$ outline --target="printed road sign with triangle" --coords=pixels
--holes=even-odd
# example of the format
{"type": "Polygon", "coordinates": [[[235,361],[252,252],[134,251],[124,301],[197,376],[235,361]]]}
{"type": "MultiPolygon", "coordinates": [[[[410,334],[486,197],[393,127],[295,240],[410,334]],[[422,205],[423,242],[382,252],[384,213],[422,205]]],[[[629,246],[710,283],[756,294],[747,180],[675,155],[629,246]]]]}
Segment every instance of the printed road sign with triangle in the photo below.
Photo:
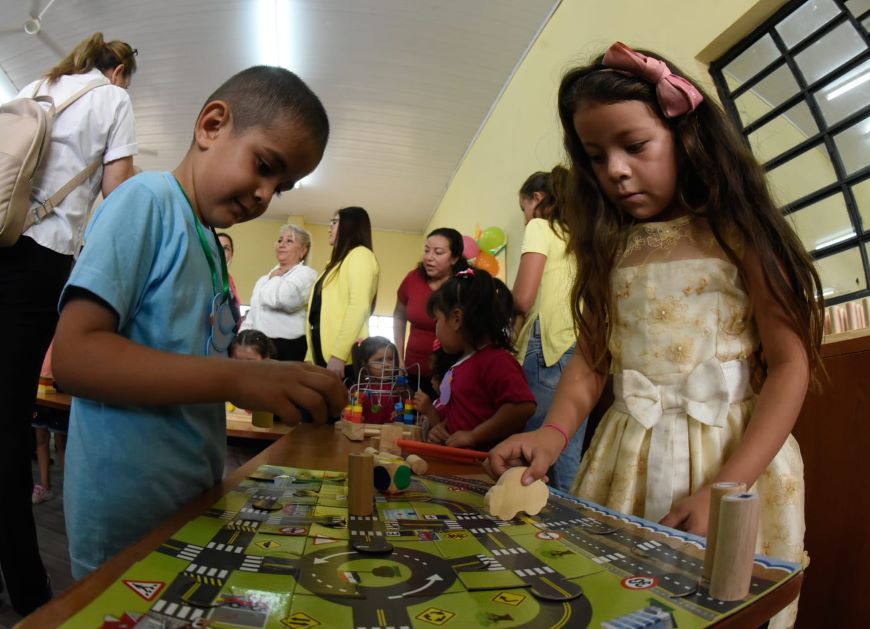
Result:
{"type": "Polygon", "coordinates": [[[123,583],[138,595],[144,599],[149,601],[155,598],[165,585],[165,582],[153,581],[141,581],[123,580],[123,583]]]}

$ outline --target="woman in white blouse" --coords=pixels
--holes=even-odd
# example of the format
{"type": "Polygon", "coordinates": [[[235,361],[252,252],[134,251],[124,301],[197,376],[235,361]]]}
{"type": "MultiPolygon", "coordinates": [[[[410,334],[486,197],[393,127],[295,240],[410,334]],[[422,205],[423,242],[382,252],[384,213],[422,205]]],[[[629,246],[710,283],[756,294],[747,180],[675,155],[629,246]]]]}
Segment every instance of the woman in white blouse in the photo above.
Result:
{"type": "Polygon", "coordinates": [[[295,224],[282,225],[275,247],[277,265],[268,273],[258,280],[253,291],[250,307],[241,328],[259,330],[272,339],[276,347],[278,360],[303,361],[307,350],[305,331],[307,303],[318,272],[304,264],[310,250],[310,233],[295,224]]]}

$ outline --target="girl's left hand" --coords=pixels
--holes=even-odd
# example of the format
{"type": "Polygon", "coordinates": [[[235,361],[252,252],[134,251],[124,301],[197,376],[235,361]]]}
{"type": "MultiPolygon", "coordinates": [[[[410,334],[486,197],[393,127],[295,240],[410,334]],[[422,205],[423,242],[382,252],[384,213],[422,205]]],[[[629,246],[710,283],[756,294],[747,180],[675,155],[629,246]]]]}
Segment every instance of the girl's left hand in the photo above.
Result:
{"type": "Polygon", "coordinates": [[[446,445],[450,447],[465,448],[471,448],[476,445],[476,444],[471,431],[458,431],[451,434],[446,441],[446,445]]]}
{"type": "Polygon", "coordinates": [[[345,376],[345,361],[335,357],[336,356],[331,356],[328,362],[327,361],[326,369],[334,373],[343,381],[345,376]]]}
{"type": "Polygon", "coordinates": [[[675,503],[668,514],[661,520],[659,524],[701,536],[706,536],[708,526],[710,493],[709,487],[705,486],[695,493],[675,503]]]}

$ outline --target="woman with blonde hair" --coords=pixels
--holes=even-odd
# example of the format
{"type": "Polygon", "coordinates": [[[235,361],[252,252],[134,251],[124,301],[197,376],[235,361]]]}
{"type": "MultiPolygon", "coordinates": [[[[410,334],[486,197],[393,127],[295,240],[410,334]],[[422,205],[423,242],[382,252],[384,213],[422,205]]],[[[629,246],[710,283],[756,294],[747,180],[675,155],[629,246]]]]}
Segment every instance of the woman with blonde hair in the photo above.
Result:
{"type": "Polygon", "coordinates": [[[242,330],[253,329],[263,331],[273,342],[277,350],[276,359],[281,360],[303,361],[307,350],[306,333],[306,309],[317,274],[315,270],[305,264],[310,249],[311,235],[304,229],[294,224],[286,224],[281,226],[275,249],[277,264],[270,272],[259,278],[253,291],[250,308],[242,325],[242,330]]]}
{"type": "Polygon", "coordinates": [[[4,416],[0,424],[0,529],[0,564],[15,612],[25,616],[51,598],[51,589],[39,553],[31,504],[30,423],[41,363],[56,328],[58,299],[69,274],[91,207],[100,191],[105,197],[134,173],[132,157],[137,151],[132,106],[126,90],[136,69],[136,52],[130,45],[119,41],[106,42],[99,32],[82,42],[45,76],[23,88],[17,97],[50,96],[57,107],[86,88],[90,88],[55,118],[49,147],[33,182],[31,206],[38,207],[91,165],[92,172],[43,218],[27,229],[14,245],[0,249],[0,328],[7,332],[10,345],[0,354],[0,397],[4,405],[4,416]]]}

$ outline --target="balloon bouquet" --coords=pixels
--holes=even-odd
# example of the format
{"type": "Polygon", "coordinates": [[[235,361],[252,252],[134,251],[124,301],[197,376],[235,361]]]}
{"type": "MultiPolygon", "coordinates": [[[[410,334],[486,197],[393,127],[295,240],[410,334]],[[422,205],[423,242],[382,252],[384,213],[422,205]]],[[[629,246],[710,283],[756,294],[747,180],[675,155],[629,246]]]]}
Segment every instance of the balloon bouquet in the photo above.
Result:
{"type": "Polygon", "coordinates": [[[503,229],[497,226],[491,226],[481,230],[478,225],[475,232],[475,238],[464,234],[463,239],[464,246],[463,253],[467,260],[476,267],[485,270],[494,277],[499,273],[500,266],[496,257],[506,246],[506,235],[503,229]]]}

